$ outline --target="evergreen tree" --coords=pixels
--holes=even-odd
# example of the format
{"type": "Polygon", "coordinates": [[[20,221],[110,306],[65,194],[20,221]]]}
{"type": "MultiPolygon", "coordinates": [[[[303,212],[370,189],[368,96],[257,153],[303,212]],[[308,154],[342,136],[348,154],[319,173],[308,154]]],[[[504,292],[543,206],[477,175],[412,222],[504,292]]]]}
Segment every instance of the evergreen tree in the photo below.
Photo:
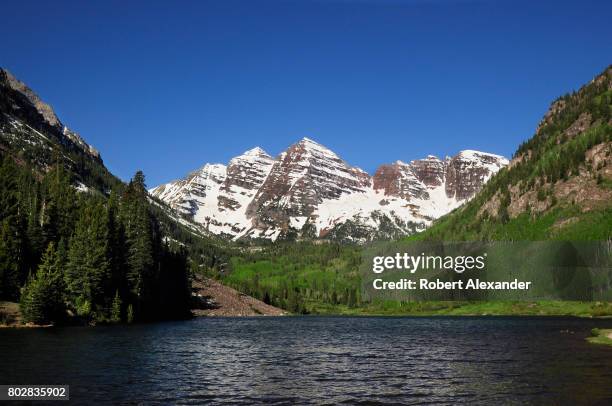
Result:
{"type": "Polygon", "coordinates": [[[105,298],[109,296],[111,278],[108,242],[109,238],[108,231],[108,219],[104,205],[100,202],[93,202],[85,205],[77,222],[75,232],[71,240],[65,277],[71,305],[75,307],[80,315],[87,316],[90,310],[100,314],[105,306],[105,298]]]}
{"type": "Polygon", "coordinates": [[[110,319],[112,323],[120,323],[121,321],[121,310],[122,302],[119,295],[119,291],[117,290],[115,294],[115,296],[112,303],[110,319]]]}
{"type": "Polygon", "coordinates": [[[109,197],[107,204],[108,241],[108,250],[110,259],[111,277],[112,281],[111,285],[120,290],[120,296],[125,296],[126,290],[125,282],[126,256],[126,247],[125,230],[122,223],[119,219],[120,209],[120,199],[117,192],[114,188],[109,197]]]}
{"type": "Polygon", "coordinates": [[[134,320],[134,314],[133,305],[131,304],[129,304],[127,310],[127,322],[131,324],[134,320]]]}
{"type": "Polygon", "coordinates": [[[42,261],[35,275],[29,279],[22,293],[21,300],[21,310],[25,322],[30,322],[38,324],[45,324],[58,321],[63,317],[64,313],[63,300],[63,288],[60,259],[53,243],[50,243],[43,256],[42,261]]]}
{"type": "Polygon", "coordinates": [[[0,299],[15,300],[19,297],[20,278],[19,275],[19,261],[20,255],[18,242],[15,235],[15,230],[11,225],[9,220],[5,218],[0,225],[0,299]]]}
{"type": "Polygon", "coordinates": [[[0,195],[0,219],[14,218],[18,213],[19,204],[18,197],[18,189],[16,179],[16,174],[18,169],[11,157],[4,157],[0,166],[0,191],[2,192],[0,195]]]}
{"type": "Polygon", "coordinates": [[[170,318],[188,316],[191,304],[191,281],[189,275],[189,268],[187,262],[187,256],[184,250],[178,250],[173,252],[168,246],[164,246],[162,250],[163,255],[160,269],[158,294],[159,296],[159,316],[165,318],[170,318]]]}
{"type": "Polygon", "coordinates": [[[32,205],[31,210],[27,213],[26,234],[26,239],[27,243],[26,248],[28,262],[24,265],[28,271],[35,269],[35,264],[37,264],[42,254],[43,246],[43,238],[40,220],[40,216],[38,204],[36,200],[32,205]]]}
{"type": "Polygon", "coordinates": [[[130,182],[123,197],[122,212],[122,221],[124,226],[127,245],[127,281],[134,308],[135,317],[146,318],[151,316],[153,309],[148,307],[153,304],[158,293],[155,282],[159,279],[160,262],[157,253],[161,253],[161,243],[159,233],[159,227],[151,213],[147,199],[146,186],[144,182],[144,175],[139,170],[130,182]]]}
{"type": "Polygon", "coordinates": [[[23,265],[23,249],[24,241],[19,212],[18,186],[16,180],[16,174],[19,170],[11,157],[5,157],[0,166],[0,258],[0,298],[13,300],[19,297],[20,275],[20,271],[23,265]]]}
{"type": "Polygon", "coordinates": [[[69,238],[74,228],[74,222],[77,205],[77,197],[76,192],[72,186],[69,175],[61,162],[55,165],[47,174],[43,182],[43,186],[44,196],[40,214],[45,245],[52,241],[57,242],[61,238],[69,238]]]}

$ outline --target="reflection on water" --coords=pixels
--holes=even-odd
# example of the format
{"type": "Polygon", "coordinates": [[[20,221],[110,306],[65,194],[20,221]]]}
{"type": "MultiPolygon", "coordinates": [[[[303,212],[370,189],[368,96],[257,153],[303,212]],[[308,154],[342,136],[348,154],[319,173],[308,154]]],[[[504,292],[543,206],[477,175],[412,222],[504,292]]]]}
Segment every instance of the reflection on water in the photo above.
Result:
{"type": "Polygon", "coordinates": [[[69,384],[71,399],[86,402],[128,404],[140,402],[169,404],[238,403],[333,404],[372,401],[384,403],[542,403],[605,403],[612,398],[612,347],[589,345],[584,339],[592,327],[611,327],[612,321],[551,318],[384,318],[299,317],[262,318],[202,318],[190,321],[133,326],[0,331],[0,384],[69,384]]]}

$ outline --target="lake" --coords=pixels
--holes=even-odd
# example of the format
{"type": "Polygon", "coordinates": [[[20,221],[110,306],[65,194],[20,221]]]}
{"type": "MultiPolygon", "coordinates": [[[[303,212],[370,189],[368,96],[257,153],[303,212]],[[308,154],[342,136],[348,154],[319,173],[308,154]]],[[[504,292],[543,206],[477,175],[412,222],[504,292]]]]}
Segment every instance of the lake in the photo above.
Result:
{"type": "Polygon", "coordinates": [[[612,321],[570,318],[456,317],[313,317],[199,318],[187,321],[125,326],[0,330],[0,384],[69,384],[71,400],[89,403],[130,404],[141,402],[149,404],[204,404],[208,403],[349,404],[372,402],[395,404],[418,404],[430,402],[441,404],[607,403],[612,401],[612,347],[589,344],[585,340],[593,327],[611,328],[612,321]]]}

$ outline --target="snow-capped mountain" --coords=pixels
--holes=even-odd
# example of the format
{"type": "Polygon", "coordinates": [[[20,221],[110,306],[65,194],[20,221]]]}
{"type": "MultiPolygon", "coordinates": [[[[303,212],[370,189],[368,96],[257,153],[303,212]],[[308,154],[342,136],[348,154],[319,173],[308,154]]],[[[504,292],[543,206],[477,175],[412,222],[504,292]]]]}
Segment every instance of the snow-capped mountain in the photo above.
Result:
{"type": "Polygon", "coordinates": [[[374,176],[348,164],[330,150],[310,139],[304,138],[274,159],[260,148],[254,148],[231,160],[227,166],[220,164],[208,164],[183,179],[158,186],[149,191],[152,195],[164,201],[179,212],[202,224],[211,232],[237,239],[245,237],[270,239],[285,238],[329,238],[362,242],[374,239],[407,235],[424,229],[434,220],[470,199],[494,173],[509,163],[501,156],[470,150],[463,151],[451,158],[441,160],[434,156],[406,163],[400,161],[379,167],[374,176]]]}

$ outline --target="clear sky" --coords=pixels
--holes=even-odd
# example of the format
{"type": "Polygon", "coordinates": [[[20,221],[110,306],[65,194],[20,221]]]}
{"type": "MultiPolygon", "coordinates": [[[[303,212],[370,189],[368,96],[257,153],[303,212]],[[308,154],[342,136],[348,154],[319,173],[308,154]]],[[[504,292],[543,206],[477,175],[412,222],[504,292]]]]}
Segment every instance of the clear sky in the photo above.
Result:
{"type": "Polygon", "coordinates": [[[511,156],[519,143],[530,136],[552,99],[585,83],[612,62],[612,1],[406,1],[294,0],[264,1],[248,0],[139,2],[134,1],[74,2],[60,1],[16,1],[3,3],[0,30],[0,65],[9,69],[55,108],[62,121],[99,149],[109,170],[126,180],[138,169],[144,170],[150,187],[179,177],[207,162],[223,162],[256,145],[275,155],[306,135],[331,148],[348,162],[372,173],[379,164],[399,160],[409,161],[431,154],[443,157],[465,149],[476,149],[511,156]]]}

